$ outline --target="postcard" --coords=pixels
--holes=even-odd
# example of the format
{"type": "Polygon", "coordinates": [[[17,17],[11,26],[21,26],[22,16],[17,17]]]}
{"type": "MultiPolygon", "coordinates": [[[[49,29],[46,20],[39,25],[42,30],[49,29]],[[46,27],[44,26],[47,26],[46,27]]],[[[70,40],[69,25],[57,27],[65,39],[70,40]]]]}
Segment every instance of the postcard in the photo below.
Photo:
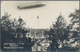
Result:
{"type": "Polygon", "coordinates": [[[80,42],[80,27],[79,29],[80,22],[79,11],[80,13],[79,6],[79,1],[1,1],[1,20],[0,18],[1,22],[0,26],[1,28],[1,44],[0,42],[1,47],[0,49],[3,51],[15,51],[13,52],[20,51],[42,51],[40,52],[45,51],[49,51],[47,52],[52,51],[80,51],[79,40],[80,42]]]}

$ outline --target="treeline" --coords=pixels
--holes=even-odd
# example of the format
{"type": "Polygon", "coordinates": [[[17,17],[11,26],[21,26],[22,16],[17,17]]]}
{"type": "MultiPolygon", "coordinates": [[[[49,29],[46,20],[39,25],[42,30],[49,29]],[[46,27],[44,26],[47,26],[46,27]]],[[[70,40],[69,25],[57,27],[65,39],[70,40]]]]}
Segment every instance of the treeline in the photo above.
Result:
{"type": "Polygon", "coordinates": [[[1,49],[3,50],[4,49],[4,45],[2,44],[7,43],[17,43],[21,42],[22,43],[27,43],[25,42],[30,43],[31,41],[31,39],[26,37],[26,35],[29,31],[30,29],[25,27],[24,25],[26,25],[26,24],[23,19],[19,17],[19,19],[18,20],[14,18],[14,19],[9,18],[12,16],[7,13],[4,13],[4,17],[3,15],[0,20],[1,22],[1,49]]]}
{"type": "Polygon", "coordinates": [[[79,19],[80,21],[79,17],[79,13],[80,11],[79,10],[75,10],[75,12],[70,14],[69,17],[70,18],[72,19],[70,20],[71,22],[68,26],[66,22],[66,21],[62,15],[59,15],[55,23],[51,24],[53,25],[51,26],[49,31],[45,31],[46,39],[48,39],[52,41],[52,42],[48,48],[48,51],[78,51],[79,49],[79,37],[80,39],[79,30],[80,30],[79,27],[79,21],[80,23],[79,19]],[[47,37],[48,36],[50,37],[47,37]]]}
{"type": "MultiPolygon", "coordinates": [[[[45,41],[47,39],[53,42],[49,44],[51,45],[48,47],[47,46],[47,51],[78,51],[79,49],[79,36],[80,38],[79,33],[79,29],[80,31],[79,26],[79,19],[80,21],[79,17],[79,13],[80,11],[76,9],[75,12],[70,14],[69,17],[70,18],[72,19],[70,21],[72,22],[68,25],[67,25],[66,21],[62,15],[59,15],[56,21],[57,22],[54,22],[50,28],[50,30],[49,31],[45,31],[44,34],[46,37],[45,41]]],[[[17,43],[21,42],[26,43],[31,43],[31,39],[28,39],[26,36],[27,33],[30,32],[30,29],[25,27],[24,25],[26,25],[26,24],[22,18],[19,18],[18,20],[14,18],[15,19],[11,19],[10,16],[12,16],[7,13],[5,13],[4,16],[2,16],[0,20],[1,22],[1,48],[3,49],[4,46],[2,45],[5,43],[14,42],[12,43],[17,43]]]]}

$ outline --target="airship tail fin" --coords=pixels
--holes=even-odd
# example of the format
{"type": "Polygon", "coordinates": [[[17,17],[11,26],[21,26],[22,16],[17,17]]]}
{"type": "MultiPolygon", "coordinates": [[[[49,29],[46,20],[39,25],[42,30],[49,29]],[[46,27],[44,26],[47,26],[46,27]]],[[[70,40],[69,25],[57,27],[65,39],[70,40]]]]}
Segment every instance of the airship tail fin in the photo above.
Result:
{"type": "Polygon", "coordinates": [[[20,9],[20,6],[17,6],[18,9],[20,9]]]}

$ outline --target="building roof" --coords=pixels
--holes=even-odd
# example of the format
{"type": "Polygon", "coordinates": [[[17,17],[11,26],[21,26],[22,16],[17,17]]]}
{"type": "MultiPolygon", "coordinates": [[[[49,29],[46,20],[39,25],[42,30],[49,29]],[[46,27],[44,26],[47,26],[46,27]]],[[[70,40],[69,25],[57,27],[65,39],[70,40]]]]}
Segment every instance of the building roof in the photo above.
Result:
{"type": "Polygon", "coordinates": [[[44,31],[49,30],[47,29],[30,29],[31,36],[34,36],[36,33],[37,38],[38,36],[41,37],[43,32],[44,35],[44,31]]]}
{"type": "Polygon", "coordinates": [[[42,31],[48,30],[46,29],[30,29],[31,33],[34,33],[36,30],[36,33],[42,33],[42,31]]]}

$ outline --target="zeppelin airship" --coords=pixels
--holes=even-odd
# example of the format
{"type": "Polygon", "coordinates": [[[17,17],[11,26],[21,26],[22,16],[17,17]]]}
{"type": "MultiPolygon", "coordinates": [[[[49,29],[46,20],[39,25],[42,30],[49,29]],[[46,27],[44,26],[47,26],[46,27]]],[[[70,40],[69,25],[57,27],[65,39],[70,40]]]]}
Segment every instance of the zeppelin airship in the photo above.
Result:
{"type": "Polygon", "coordinates": [[[21,6],[17,6],[17,7],[19,10],[24,9],[28,9],[35,8],[42,7],[46,5],[45,3],[40,3],[42,4],[31,4],[33,5],[29,4],[31,5],[21,6]]]}

